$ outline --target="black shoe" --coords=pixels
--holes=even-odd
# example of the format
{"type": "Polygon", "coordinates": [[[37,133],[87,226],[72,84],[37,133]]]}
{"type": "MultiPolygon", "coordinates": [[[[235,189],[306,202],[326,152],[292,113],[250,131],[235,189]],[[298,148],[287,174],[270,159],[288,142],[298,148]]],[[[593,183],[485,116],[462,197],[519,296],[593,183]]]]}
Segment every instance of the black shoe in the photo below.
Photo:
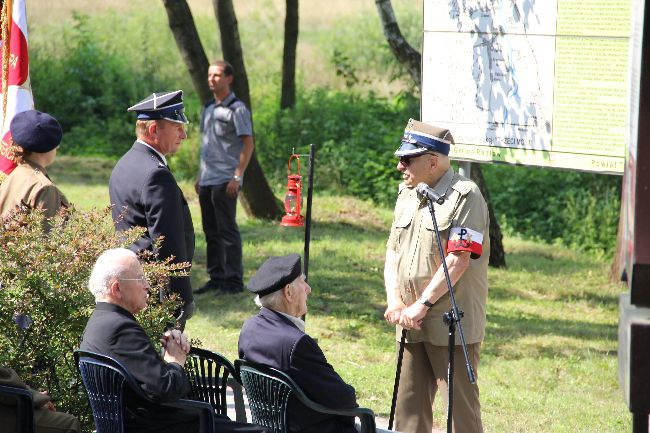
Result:
{"type": "Polygon", "coordinates": [[[218,290],[217,294],[224,294],[228,295],[233,294],[237,294],[243,292],[243,287],[241,286],[225,285],[221,285],[218,290]]]}
{"type": "Polygon", "coordinates": [[[205,293],[209,291],[217,291],[219,288],[219,283],[213,280],[208,280],[204,285],[194,290],[193,291],[194,294],[201,294],[205,293]]]}

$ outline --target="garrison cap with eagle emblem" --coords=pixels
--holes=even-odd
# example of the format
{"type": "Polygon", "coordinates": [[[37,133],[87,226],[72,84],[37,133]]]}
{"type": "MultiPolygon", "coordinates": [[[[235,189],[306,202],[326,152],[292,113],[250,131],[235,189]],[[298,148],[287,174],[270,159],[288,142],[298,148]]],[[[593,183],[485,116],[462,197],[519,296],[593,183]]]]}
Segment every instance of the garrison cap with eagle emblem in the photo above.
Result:
{"type": "Polygon", "coordinates": [[[401,145],[395,153],[396,157],[409,156],[416,156],[428,152],[434,151],[445,155],[449,154],[451,144],[455,144],[453,138],[449,130],[430,125],[410,118],[402,138],[401,145]]]}
{"type": "Polygon", "coordinates": [[[178,90],[169,92],[154,93],[146,98],[127,109],[127,111],[136,111],[138,120],[156,120],[163,119],[179,123],[187,124],[188,120],[184,114],[183,95],[183,90],[178,90]]]}

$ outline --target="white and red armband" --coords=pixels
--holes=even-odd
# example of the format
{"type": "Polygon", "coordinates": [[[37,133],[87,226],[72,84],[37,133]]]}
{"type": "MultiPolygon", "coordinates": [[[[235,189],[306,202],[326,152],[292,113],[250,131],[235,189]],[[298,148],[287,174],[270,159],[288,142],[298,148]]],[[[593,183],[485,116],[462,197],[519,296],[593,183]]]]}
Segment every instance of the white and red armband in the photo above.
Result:
{"type": "Polygon", "coordinates": [[[483,234],[471,229],[464,227],[454,227],[450,229],[447,247],[447,252],[462,251],[467,251],[471,252],[470,258],[475,259],[480,257],[482,253],[483,234]]]}

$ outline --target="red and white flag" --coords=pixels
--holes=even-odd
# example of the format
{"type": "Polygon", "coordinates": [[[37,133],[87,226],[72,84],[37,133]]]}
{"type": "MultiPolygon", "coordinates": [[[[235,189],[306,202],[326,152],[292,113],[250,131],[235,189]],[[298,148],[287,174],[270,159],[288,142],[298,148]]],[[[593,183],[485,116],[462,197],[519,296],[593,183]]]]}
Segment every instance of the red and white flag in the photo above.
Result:
{"type": "Polygon", "coordinates": [[[0,136],[3,140],[0,144],[0,178],[4,172],[7,176],[15,168],[16,164],[9,154],[9,148],[11,141],[11,135],[9,129],[10,123],[15,114],[34,108],[34,104],[29,75],[28,40],[26,10],[25,0],[4,0],[4,13],[7,19],[3,20],[2,38],[0,42],[2,50],[2,66],[0,73],[2,85],[0,99],[0,136]]]}

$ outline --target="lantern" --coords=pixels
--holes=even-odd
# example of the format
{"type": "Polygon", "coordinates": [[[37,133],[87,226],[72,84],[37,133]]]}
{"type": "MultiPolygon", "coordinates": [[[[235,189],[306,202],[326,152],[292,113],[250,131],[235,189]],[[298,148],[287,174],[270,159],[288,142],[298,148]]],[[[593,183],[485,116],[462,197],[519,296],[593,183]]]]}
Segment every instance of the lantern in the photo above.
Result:
{"type": "Polygon", "coordinates": [[[300,159],[298,154],[292,154],[289,159],[288,164],[288,183],[287,190],[284,201],[285,215],[282,219],[281,224],[283,226],[287,226],[300,227],[304,225],[304,218],[301,214],[302,201],[301,188],[300,159]],[[291,164],[294,159],[296,160],[297,174],[291,172],[291,164]]]}

